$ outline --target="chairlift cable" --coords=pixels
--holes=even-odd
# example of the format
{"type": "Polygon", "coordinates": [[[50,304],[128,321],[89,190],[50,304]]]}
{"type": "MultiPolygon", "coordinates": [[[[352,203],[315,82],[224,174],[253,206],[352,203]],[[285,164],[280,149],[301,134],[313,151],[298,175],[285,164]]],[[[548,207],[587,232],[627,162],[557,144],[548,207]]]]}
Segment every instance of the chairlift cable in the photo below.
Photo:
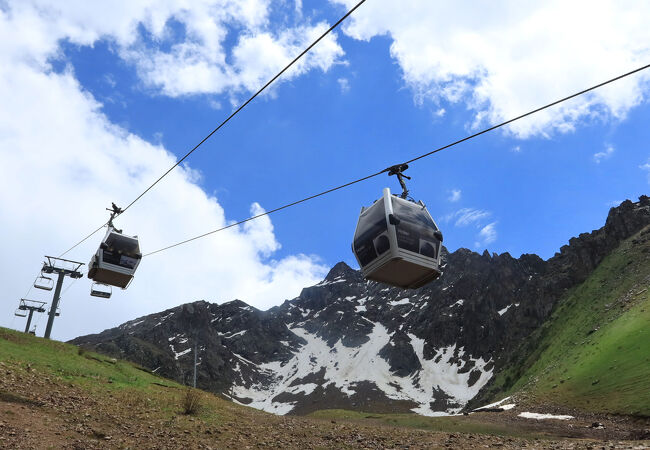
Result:
{"type": "MultiPolygon", "coordinates": [[[[324,38],[335,29],[367,0],[361,0],[336,22],[331,26],[272,78],[224,120],[197,144],[156,180],[123,209],[120,214],[125,212],[173,170],[179,165],[212,136],[266,89],[315,46],[324,38]]],[[[109,223],[107,222],[88,235],[64,252],[59,257],[63,256],[91,237],[109,223]]]]}
{"type": "Polygon", "coordinates": [[[407,161],[401,164],[394,165],[380,171],[367,176],[302,199],[231,224],[159,249],[143,255],[143,257],[149,256],[190,242],[259,218],[316,198],[344,188],[387,172],[396,167],[409,164],[489,132],[546,109],[609,84],[644,70],[650,68],[650,64],[648,64],[590,87],[552,102],[540,107],[483,130],[421,155],[407,161]]]}

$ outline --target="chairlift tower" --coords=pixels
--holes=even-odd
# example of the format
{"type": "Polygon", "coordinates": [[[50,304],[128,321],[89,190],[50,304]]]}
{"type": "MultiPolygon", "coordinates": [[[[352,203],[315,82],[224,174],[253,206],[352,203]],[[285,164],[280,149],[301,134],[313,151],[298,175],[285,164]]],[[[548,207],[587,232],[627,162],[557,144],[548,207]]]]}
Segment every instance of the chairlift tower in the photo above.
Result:
{"type": "Polygon", "coordinates": [[[19,305],[18,309],[15,314],[18,316],[23,317],[27,314],[26,311],[29,311],[26,325],[24,333],[28,333],[32,320],[34,312],[42,313],[46,311],[44,306],[47,302],[44,302],[26,299],[21,299],[19,305]],[[18,311],[26,312],[22,314],[19,314],[18,311]]]}
{"type": "Polygon", "coordinates": [[[58,276],[52,303],[50,308],[48,320],[44,336],[44,338],[49,339],[51,334],[54,319],[57,315],[61,291],[64,279],[67,276],[74,279],[82,278],[83,274],[78,270],[85,264],[83,263],[56,257],[46,256],[45,257],[48,261],[43,263],[42,273],[53,274],[57,274],[58,276]]]}

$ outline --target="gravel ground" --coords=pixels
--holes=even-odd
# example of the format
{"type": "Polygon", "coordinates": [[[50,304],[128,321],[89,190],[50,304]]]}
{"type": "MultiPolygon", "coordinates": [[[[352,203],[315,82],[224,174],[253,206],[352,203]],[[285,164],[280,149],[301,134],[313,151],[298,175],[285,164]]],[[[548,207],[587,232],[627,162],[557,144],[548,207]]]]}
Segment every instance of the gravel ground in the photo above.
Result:
{"type": "Polygon", "coordinates": [[[276,416],[226,402],[207,393],[203,394],[204,411],[196,416],[181,415],[180,406],[184,393],[182,389],[153,385],[145,391],[118,389],[106,383],[89,380],[88,386],[81,387],[56,377],[45,376],[27,368],[0,362],[0,448],[12,449],[49,448],[82,449],[109,448],[156,449],[249,449],[256,448],[307,449],[332,448],[390,449],[419,449],[442,448],[462,449],[487,448],[521,449],[648,449],[650,441],[624,439],[647,429],[649,421],[606,417],[581,417],[569,424],[562,421],[532,421],[516,417],[516,411],[472,414],[465,419],[476,423],[504,423],[521,434],[516,437],[483,434],[436,432],[390,426],[371,422],[321,420],[304,417],[276,416]],[[603,422],[605,429],[589,429],[590,422],[603,422]]]}

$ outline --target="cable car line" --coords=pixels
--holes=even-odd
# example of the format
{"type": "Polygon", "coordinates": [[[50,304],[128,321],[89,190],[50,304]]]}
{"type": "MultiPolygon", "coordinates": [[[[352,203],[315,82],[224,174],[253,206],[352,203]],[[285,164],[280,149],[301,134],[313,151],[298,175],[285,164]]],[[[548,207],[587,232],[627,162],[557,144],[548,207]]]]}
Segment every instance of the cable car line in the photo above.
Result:
{"type": "MultiPolygon", "coordinates": [[[[125,212],[174,169],[178,166],[196,150],[219,130],[260,94],[265,90],[292,66],[306,54],[324,38],[335,29],[367,0],[361,0],[336,22],[331,26],[272,78],[246,101],[242,104],[197,144],[156,180],[140,194],[134,200],[121,210],[120,214],[125,212]]],[[[62,257],[109,224],[106,222],[60,255],[62,257]]]]}
{"type": "Polygon", "coordinates": [[[499,128],[526,117],[556,105],[589,92],[616,81],[644,70],[650,68],[650,64],[646,65],[608,80],[555,101],[533,110],[515,117],[474,134],[419,156],[405,162],[404,164],[409,164],[463,142],[499,128]]]}
{"type": "Polygon", "coordinates": [[[109,224],[106,222],[82,239],[75,244],[57,257],[61,258],[64,256],[72,250],[84,242],[95,234],[109,224]]]}
{"type": "Polygon", "coordinates": [[[143,257],[149,256],[190,242],[207,236],[242,224],[279,211],[313,199],[347,187],[374,177],[386,172],[388,169],[383,170],[375,173],[327,190],[276,208],[225,226],[191,238],[168,246],[143,255],[143,257]]]}
{"type": "Polygon", "coordinates": [[[311,196],[293,202],[211,231],[179,242],[145,254],[142,257],[150,256],[210,235],[279,211],[333,192],[377,176],[387,172],[391,175],[397,175],[406,195],[408,193],[400,176],[407,177],[400,172],[407,169],[409,164],[494,130],[541,111],[604,86],[644,70],[650,68],[650,64],[648,64],[590,87],[552,102],[545,105],[463,138],[424,154],[418,156],[403,163],[394,165],[380,171],[367,176],[327,190],[311,196]]]}
{"type": "Polygon", "coordinates": [[[121,213],[127,210],[151,189],[168,174],[179,165],[205,142],[236,115],[253,100],[315,46],[324,38],[337,27],[358,8],[367,0],[361,0],[342,17],[306,48],[271,79],[245,102],[241,105],[186,154],[181,158],[169,169],[162,175],[151,185],[123,209],[121,213]]]}

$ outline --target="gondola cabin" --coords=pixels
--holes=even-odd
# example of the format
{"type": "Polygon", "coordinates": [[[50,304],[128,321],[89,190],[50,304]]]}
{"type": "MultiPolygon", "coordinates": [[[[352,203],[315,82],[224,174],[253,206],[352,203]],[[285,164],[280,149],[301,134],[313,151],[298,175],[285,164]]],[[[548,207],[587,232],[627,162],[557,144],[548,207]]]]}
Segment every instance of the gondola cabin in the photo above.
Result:
{"type": "Polygon", "coordinates": [[[440,254],[442,243],[442,235],[423,203],[410,201],[390,194],[390,189],[385,188],[382,197],[371,206],[362,208],[355,232],[352,248],[365,278],[401,288],[418,288],[432,281],[440,276],[440,254]]]}
{"type": "Polygon", "coordinates": [[[109,226],[108,230],[97,251],[90,261],[89,266],[88,277],[97,283],[107,285],[119,287],[125,289],[129,284],[133,278],[142,257],[137,236],[128,236],[109,226]]]}

